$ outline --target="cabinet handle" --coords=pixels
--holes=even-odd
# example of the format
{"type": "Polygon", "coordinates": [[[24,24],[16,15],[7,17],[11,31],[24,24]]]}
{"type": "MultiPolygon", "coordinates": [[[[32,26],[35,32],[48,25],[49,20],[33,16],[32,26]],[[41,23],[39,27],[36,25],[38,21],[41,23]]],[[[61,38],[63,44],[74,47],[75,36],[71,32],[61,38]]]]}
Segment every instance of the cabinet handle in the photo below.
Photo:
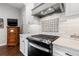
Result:
{"type": "Polygon", "coordinates": [[[67,53],[65,53],[66,55],[71,56],[73,56],[67,53]]]}

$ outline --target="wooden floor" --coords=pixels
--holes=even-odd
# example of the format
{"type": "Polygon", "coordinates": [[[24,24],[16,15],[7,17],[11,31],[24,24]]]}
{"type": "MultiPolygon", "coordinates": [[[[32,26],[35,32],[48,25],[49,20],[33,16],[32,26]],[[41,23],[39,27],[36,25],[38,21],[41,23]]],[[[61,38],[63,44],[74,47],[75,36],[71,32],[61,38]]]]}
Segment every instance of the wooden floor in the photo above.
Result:
{"type": "Polygon", "coordinates": [[[24,55],[20,52],[19,47],[15,46],[17,47],[10,47],[4,46],[0,46],[0,56],[22,56],[24,55]]]}

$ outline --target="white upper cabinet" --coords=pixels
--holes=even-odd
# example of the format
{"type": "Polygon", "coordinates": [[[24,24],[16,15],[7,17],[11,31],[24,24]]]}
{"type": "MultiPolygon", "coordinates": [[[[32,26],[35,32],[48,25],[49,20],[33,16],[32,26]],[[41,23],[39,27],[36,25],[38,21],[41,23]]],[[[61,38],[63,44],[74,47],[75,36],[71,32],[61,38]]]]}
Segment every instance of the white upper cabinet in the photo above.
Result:
{"type": "Polygon", "coordinates": [[[66,3],[65,6],[65,16],[70,16],[79,14],[79,3],[66,3]]]}

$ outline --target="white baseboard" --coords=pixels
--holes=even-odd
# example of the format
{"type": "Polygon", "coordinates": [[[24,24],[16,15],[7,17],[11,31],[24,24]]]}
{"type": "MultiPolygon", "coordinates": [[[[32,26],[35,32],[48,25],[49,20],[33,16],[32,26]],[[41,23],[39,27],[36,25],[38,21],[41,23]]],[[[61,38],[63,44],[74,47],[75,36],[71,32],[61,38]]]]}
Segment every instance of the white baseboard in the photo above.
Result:
{"type": "Polygon", "coordinates": [[[2,43],[1,45],[0,43],[0,46],[8,45],[6,43],[2,43]]]}

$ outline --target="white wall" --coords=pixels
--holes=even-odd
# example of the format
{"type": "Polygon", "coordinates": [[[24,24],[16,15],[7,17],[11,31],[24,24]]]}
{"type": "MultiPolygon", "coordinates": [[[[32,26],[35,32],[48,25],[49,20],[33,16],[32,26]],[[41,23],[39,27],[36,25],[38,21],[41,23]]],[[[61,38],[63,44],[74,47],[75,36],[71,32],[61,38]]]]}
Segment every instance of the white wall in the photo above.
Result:
{"type": "MultiPolygon", "coordinates": [[[[62,21],[63,23],[63,17],[64,19],[63,13],[59,14],[52,14],[47,16],[40,19],[40,21],[53,19],[59,18],[59,25],[62,21]]],[[[43,34],[54,35],[60,35],[60,31],[58,32],[42,32],[43,34]]]]}
{"type": "MultiPolygon", "coordinates": [[[[0,4],[0,17],[4,19],[4,28],[0,28],[0,44],[6,43],[4,44],[8,43],[6,42],[7,40],[7,18],[18,18],[16,19],[20,20],[19,17],[19,13],[18,9],[14,8],[15,7],[10,6],[7,4],[0,4]]],[[[18,21],[19,25],[20,23],[19,22],[21,21],[18,21]]]]}
{"type": "Polygon", "coordinates": [[[75,32],[76,35],[79,35],[79,15],[69,16],[70,17],[65,17],[65,16],[64,12],[63,14],[56,14],[50,15],[46,17],[40,19],[42,22],[42,20],[46,20],[50,19],[59,18],[59,32],[58,33],[54,32],[42,32],[43,34],[56,35],[62,36],[65,37],[70,37],[71,34],[72,36],[75,32]]]}
{"type": "Polygon", "coordinates": [[[34,4],[32,3],[26,3],[25,6],[26,7],[22,9],[22,14],[23,26],[23,33],[28,33],[33,34],[40,31],[37,29],[40,27],[37,27],[40,22],[39,18],[32,16],[32,9],[34,6],[34,4]],[[33,24],[35,26],[29,26],[33,24]],[[35,28],[36,28],[36,29],[35,30],[35,28]]]}
{"type": "Polygon", "coordinates": [[[76,35],[79,35],[79,15],[75,15],[75,16],[66,17],[66,19],[65,17],[66,21],[61,23],[60,26],[60,31],[62,34],[62,36],[65,35],[63,36],[70,37],[71,34],[72,36],[75,32],[76,35]]]}

